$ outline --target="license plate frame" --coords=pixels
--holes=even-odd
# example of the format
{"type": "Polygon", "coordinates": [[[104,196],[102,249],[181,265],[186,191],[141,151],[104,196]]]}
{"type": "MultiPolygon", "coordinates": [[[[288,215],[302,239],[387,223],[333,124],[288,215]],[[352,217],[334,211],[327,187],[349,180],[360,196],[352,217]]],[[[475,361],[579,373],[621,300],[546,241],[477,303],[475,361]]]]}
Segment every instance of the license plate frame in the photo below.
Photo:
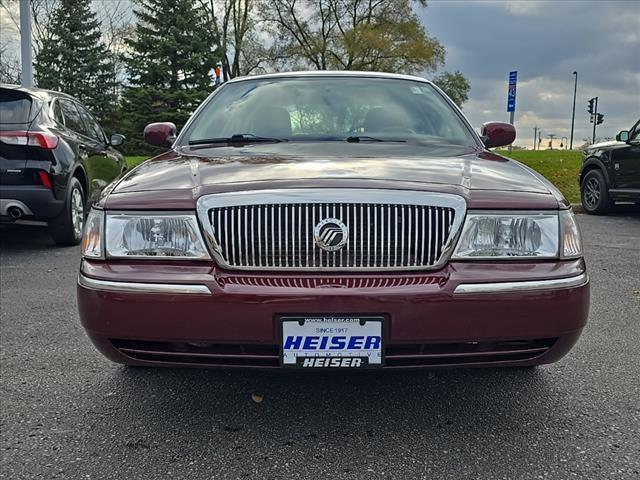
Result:
{"type": "Polygon", "coordinates": [[[382,315],[359,315],[339,314],[323,315],[302,314],[280,316],[280,365],[285,368],[311,370],[336,369],[375,369],[384,366],[385,320],[382,315]],[[308,337],[319,337],[317,341],[310,340],[313,349],[309,350],[303,348],[308,337]],[[341,340],[331,340],[335,337],[341,337],[345,348],[328,348],[339,347],[341,340]],[[287,338],[291,336],[295,337],[287,344],[287,338]],[[339,363],[335,358],[342,359],[339,363]],[[320,331],[314,329],[325,329],[320,331]],[[312,363],[309,359],[314,359],[312,363]],[[302,340],[297,339],[301,336],[302,340]]]}

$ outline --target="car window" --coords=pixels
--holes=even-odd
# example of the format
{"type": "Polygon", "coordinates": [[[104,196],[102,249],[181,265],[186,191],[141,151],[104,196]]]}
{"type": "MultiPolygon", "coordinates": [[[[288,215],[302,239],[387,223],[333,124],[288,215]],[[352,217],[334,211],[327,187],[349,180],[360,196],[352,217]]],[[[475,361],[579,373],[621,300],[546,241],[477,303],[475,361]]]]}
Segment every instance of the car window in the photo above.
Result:
{"type": "Polygon", "coordinates": [[[21,92],[13,92],[9,90],[2,89],[0,92],[0,123],[5,124],[13,124],[28,123],[32,103],[30,98],[21,92]]]}
{"type": "Polygon", "coordinates": [[[76,105],[84,122],[86,126],[89,137],[93,139],[102,144],[106,144],[105,136],[101,128],[94,118],[86,109],[79,105],[76,105]]]}
{"type": "Polygon", "coordinates": [[[63,115],[65,120],[65,124],[67,128],[83,135],[89,136],[78,111],[74,103],[68,100],[59,100],[59,101],[63,115]]]}
{"type": "Polygon", "coordinates": [[[410,141],[465,145],[476,145],[470,129],[433,86],[425,82],[398,79],[325,77],[321,78],[270,79],[249,80],[228,84],[205,105],[185,136],[188,141],[195,142],[206,139],[225,138],[235,134],[248,134],[297,140],[341,140],[354,135],[399,139],[410,141]]]}
{"type": "Polygon", "coordinates": [[[53,111],[54,119],[59,125],[64,126],[65,124],[64,117],[61,110],[60,101],[55,100],[53,103],[53,111]]]}

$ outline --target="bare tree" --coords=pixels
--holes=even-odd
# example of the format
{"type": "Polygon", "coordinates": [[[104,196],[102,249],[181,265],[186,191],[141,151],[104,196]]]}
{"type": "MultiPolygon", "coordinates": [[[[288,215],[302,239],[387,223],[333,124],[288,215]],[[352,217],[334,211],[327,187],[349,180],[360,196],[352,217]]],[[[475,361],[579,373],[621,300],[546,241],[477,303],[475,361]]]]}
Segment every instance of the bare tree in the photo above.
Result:
{"type": "Polygon", "coordinates": [[[21,74],[20,63],[15,55],[8,54],[6,46],[2,45],[0,48],[0,83],[20,84],[21,78],[21,74]]]}
{"type": "Polygon", "coordinates": [[[242,75],[246,75],[260,69],[262,65],[266,60],[266,51],[259,38],[260,34],[259,21],[255,13],[258,0],[198,0],[208,16],[208,21],[211,26],[212,40],[216,45],[222,58],[223,69],[226,77],[231,78],[242,75]]]}

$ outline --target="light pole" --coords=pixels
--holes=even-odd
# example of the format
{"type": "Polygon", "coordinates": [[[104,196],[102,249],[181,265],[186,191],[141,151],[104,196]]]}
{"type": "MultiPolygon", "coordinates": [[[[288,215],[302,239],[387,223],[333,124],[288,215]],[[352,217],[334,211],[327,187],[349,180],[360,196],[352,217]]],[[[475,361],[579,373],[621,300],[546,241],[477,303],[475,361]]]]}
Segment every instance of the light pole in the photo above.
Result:
{"type": "Polygon", "coordinates": [[[564,135],[561,139],[560,149],[564,147],[566,151],[568,145],[567,144],[567,137],[565,136],[564,135]]]}
{"type": "Polygon", "coordinates": [[[21,82],[23,86],[32,87],[33,85],[32,52],[31,29],[31,17],[30,4],[29,0],[20,0],[20,25],[21,47],[21,82]]]}
{"type": "Polygon", "coordinates": [[[572,121],[571,128],[570,141],[570,145],[569,149],[572,149],[573,139],[574,133],[575,111],[576,101],[577,85],[578,75],[577,71],[573,71],[573,75],[575,75],[574,92],[573,100],[572,121]]]}

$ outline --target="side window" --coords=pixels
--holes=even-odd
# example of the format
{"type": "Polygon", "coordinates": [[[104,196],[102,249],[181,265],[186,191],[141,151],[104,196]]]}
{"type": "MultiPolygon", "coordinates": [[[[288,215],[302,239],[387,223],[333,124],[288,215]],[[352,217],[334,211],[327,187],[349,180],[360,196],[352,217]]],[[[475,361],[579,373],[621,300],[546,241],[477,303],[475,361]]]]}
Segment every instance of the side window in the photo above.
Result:
{"type": "Polygon", "coordinates": [[[53,109],[54,119],[59,125],[63,126],[65,125],[64,116],[63,116],[59,100],[54,100],[53,105],[53,109]]]}
{"type": "Polygon", "coordinates": [[[64,116],[65,122],[67,128],[83,135],[88,135],[88,134],[77,109],[73,102],[65,99],[59,101],[62,112],[64,116]]]}
{"type": "Polygon", "coordinates": [[[87,128],[88,136],[93,139],[102,144],[105,144],[106,142],[105,136],[101,128],[98,124],[94,118],[83,106],[77,105],[77,107],[85,124],[87,128]]]}

